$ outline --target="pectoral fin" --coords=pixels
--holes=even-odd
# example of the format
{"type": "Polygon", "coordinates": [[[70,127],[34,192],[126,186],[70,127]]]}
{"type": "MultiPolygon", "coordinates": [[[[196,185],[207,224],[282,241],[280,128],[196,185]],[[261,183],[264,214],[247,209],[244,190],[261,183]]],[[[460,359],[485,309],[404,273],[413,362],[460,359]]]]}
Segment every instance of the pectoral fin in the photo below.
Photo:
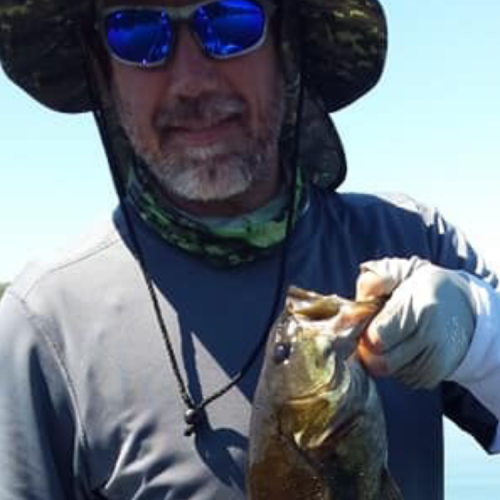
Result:
{"type": "Polygon", "coordinates": [[[381,493],[378,500],[405,500],[398,486],[390,473],[387,469],[384,469],[383,476],[381,484],[381,493]]]}

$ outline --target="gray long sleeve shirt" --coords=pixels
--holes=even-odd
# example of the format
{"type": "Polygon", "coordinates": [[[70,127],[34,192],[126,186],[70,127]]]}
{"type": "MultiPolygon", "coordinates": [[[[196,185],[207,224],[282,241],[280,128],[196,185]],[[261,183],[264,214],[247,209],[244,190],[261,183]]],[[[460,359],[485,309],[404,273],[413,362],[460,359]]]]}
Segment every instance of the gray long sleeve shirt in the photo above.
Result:
{"type": "MultiPolygon", "coordinates": [[[[239,384],[208,408],[208,425],[194,437],[184,437],[183,407],[145,283],[131,251],[128,233],[118,210],[112,221],[51,262],[28,267],[6,293],[0,305],[0,500],[76,500],[91,499],[136,500],[244,500],[244,473],[251,402],[260,366],[259,361],[239,384]]],[[[160,297],[160,305],[189,391],[197,401],[222,387],[244,364],[266,325],[276,285],[280,255],[232,270],[217,269],[167,244],[135,217],[134,219],[149,270],[160,297]]],[[[352,297],[360,262],[388,256],[408,257],[416,254],[446,268],[467,270],[497,287],[497,280],[460,234],[436,213],[402,197],[390,200],[364,195],[325,194],[313,189],[309,208],[293,231],[285,283],[352,297]]],[[[391,471],[402,488],[405,500],[443,500],[442,415],[447,414],[487,448],[492,442],[498,422],[471,394],[456,384],[446,383],[434,391],[413,391],[391,380],[378,380],[378,386],[386,413],[391,471]]]]}

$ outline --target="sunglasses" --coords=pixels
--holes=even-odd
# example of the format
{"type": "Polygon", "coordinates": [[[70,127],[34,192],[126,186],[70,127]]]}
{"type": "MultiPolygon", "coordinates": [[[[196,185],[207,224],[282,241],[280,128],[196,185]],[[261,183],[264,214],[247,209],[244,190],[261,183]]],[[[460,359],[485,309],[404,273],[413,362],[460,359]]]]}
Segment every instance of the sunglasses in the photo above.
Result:
{"type": "Polygon", "coordinates": [[[153,6],[122,6],[103,9],[101,17],[101,27],[105,44],[112,57],[128,65],[146,68],[159,66],[165,63],[173,53],[176,36],[176,23],[187,22],[190,30],[206,55],[215,59],[228,59],[246,54],[259,48],[266,39],[268,20],[276,6],[266,1],[242,0],[206,0],[201,2],[181,7],[153,6]]]}

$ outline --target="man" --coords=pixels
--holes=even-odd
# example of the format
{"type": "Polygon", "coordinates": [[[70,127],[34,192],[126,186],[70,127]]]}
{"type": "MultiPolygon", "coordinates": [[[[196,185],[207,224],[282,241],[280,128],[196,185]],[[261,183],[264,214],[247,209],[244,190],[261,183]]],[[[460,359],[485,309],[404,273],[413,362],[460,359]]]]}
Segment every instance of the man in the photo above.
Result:
{"type": "Polygon", "coordinates": [[[361,341],[358,354],[377,379],[387,418],[390,468],[407,500],[443,499],[442,416],[444,412],[470,432],[491,452],[500,450],[498,385],[500,381],[500,298],[497,281],[461,235],[436,213],[406,198],[394,200],[334,193],[346,174],[342,150],[327,113],[350,103],[377,83],[385,55],[385,21],[378,2],[365,0],[273,2],[242,0],[221,0],[196,4],[181,0],[91,3],[85,2],[11,0],[0,7],[0,60],[9,76],[43,104],[68,112],[95,110],[121,203],[110,223],[55,260],[28,268],[6,293],[0,305],[0,360],[3,384],[0,389],[0,499],[243,499],[249,413],[261,361],[258,347],[282,303],[288,284],[358,298],[392,295],[361,341]]]}

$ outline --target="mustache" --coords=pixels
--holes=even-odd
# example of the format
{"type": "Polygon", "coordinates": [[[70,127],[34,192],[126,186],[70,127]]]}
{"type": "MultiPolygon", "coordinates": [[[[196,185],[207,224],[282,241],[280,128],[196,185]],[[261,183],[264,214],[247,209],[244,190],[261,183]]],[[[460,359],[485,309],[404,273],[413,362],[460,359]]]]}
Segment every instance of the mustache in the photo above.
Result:
{"type": "Polygon", "coordinates": [[[237,97],[215,94],[211,94],[193,98],[183,98],[162,107],[154,117],[153,124],[157,129],[165,129],[200,124],[205,126],[217,123],[230,118],[246,113],[247,105],[243,100],[237,97]]]}

